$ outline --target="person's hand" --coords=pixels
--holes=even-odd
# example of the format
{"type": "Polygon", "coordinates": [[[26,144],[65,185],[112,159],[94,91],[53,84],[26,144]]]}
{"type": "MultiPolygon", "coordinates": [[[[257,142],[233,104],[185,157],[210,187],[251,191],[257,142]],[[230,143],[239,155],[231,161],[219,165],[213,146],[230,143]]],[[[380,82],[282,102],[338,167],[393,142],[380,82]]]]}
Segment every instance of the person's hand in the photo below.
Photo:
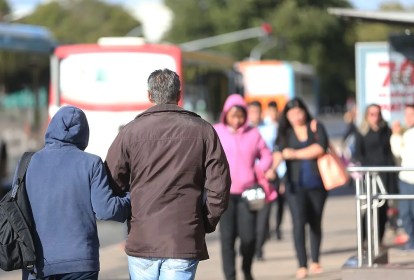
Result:
{"type": "Polygon", "coordinates": [[[291,148],[285,148],[284,150],[283,148],[282,154],[283,158],[287,160],[294,159],[296,154],[296,150],[291,148]]]}
{"type": "Polygon", "coordinates": [[[277,176],[277,175],[274,169],[270,168],[272,169],[267,170],[265,173],[265,177],[268,181],[272,181],[276,180],[277,176]]]}
{"type": "Polygon", "coordinates": [[[394,134],[401,134],[402,130],[400,121],[397,120],[393,122],[391,127],[393,135],[394,134]]]}

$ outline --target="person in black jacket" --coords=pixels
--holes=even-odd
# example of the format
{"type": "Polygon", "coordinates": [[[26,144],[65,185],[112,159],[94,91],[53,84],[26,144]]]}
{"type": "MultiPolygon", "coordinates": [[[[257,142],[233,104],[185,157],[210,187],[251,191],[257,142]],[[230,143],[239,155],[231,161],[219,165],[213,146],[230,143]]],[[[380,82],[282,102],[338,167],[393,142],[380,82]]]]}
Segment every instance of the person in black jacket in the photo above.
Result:
{"type": "MultiPolygon", "coordinates": [[[[361,166],[395,166],[394,157],[391,150],[390,139],[392,132],[385,120],[383,119],[380,106],[376,104],[372,104],[366,107],[364,120],[362,122],[357,135],[355,145],[355,160],[358,161],[361,166]]],[[[388,193],[397,193],[397,178],[396,174],[387,172],[388,173],[381,173],[380,176],[382,182],[388,193]]],[[[379,224],[379,239],[381,244],[385,232],[385,228],[387,220],[387,214],[388,204],[385,200],[385,204],[379,208],[378,216],[379,224]]],[[[363,226],[363,240],[366,236],[365,229],[363,226]]]]}
{"type": "Polygon", "coordinates": [[[287,103],[280,118],[278,135],[276,141],[276,147],[274,153],[274,159],[272,168],[266,174],[269,180],[275,177],[274,171],[283,158],[286,162],[287,171],[285,176],[286,184],[286,195],[292,217],[294,242],[299,265],[296,275],[296,279],[302,279],[307,277],[308,271],[305,228],[308,223],[310,227],[310,242],[312,263],[309,268],[310,273],[321,273],[322,269],[319,263],[320,248],[322,239],[322,216],[327,194],[324,188],[317,165],[316,160],[320,155],[324,154],[328,146],[328,139],[326,131],[322,124],[313,120],[307,108],[301,99],[295,98],[287,103]],[[311,125],[312,121],[316,126],[316,131],[312,132],[311,125]]]}

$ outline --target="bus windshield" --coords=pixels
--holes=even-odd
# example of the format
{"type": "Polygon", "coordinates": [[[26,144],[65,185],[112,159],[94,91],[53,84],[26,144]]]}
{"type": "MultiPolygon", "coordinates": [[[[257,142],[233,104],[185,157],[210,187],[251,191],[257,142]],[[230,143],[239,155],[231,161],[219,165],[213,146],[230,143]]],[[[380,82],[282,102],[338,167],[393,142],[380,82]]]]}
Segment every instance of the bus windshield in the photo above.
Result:
{"type": "Polygon", "coordinates": [[[81,107],[89,105],[110,107],[111,105],[120,106],[124,105],[128,106],[148,103],[147,88],[147,79],[151,72],[157,69],[167,68],[173,71],[177,71],[176,61],[172,56],[164,54],[131,52],[97,52],[93,53],[72,54],[60,60],[59,73],[59,83],[60,95],[63,103],[70,103],[81,107]]]}

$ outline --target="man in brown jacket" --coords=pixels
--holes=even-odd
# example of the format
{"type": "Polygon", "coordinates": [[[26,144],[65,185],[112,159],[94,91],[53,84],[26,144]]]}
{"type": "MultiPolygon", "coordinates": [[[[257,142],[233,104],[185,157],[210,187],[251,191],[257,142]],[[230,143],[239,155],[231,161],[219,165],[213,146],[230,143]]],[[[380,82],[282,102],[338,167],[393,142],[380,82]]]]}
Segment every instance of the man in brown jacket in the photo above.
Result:
{"type": "Polygon", "coordinates": [[[165,69],[153,71],[148,79],[148,93],[150,101],[157,104],[139,115],[122,129],[110,147],[106,160],[112,183],[116,191],[130,191],[131,197],[132,216],[125,250],[128,256],[129,271],[132,280],[173,279],[181,280],[194,279],[198,261],[209,258],[205,241],[205,234],[214,231],[221,215],[227,207],[231,182],[227,160],[218,137],[213,127],[196,114],[185,110],[177,105],[180,98],[180,78],[175,72],[165,69]]]}

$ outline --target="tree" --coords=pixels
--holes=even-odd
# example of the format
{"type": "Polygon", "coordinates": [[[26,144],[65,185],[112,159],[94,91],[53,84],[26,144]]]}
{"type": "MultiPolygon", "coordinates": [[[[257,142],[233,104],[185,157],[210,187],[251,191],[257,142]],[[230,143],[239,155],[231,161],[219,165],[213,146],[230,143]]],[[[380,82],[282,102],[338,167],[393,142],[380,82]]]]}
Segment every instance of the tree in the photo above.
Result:
{"type": "Polygon", "coordinates": [[[10,13],[10,7],[7,1],[5,0],[0,0],[0,21],[5,21],[10,13]]]}
{"type": "Polygon", "coordinates": [[[96,42],[98,38],[106,36],[123,36],[135,27],[139,25],[138,21],[131,16],[128,12],[118,5],[113,5],[97,0],[79,0],[73,1],[66,0],[54,1],[39,5],[33,13],[22,20],[20,22],[31,24],[42,25],[49,28],[55,36],[58,41],[62,43],[91,43],[96,42]]]}
{"type": "MultiPolygon", "coordinates": [[[[343,0],[246,0],[166,0],[166,4],[171,8],[175,15],[172,28],[167,38],[171,42],[180,43],[233,31],[259,26],[263,22],[271,22],[276,37],[284,44],[264,54],[263,58],[286,60],[294,60],[311,64],[315,67],[320,78],[320,89],[322,100],[322,105],[344,104],[346,98],[353,91],[354,63],[353,49],[354,37],[352,25],[344,23],[339,19],[326,13],[326,7],[350,7],[349,1],[343,0]]],[[[230,53],[240,60],[248,56],[252,48],[259,42],[256,38],[215,48],[230,53]]]]}
{"type": "MultiPolygon", "coordinates": [[[[387,41],[390,33],[401,32],[404,28],[404,26],[398,26],[382,23],[373,23],[361,22],[356,25],[355,30],[356,36],[356,40],[361,42],[382,41],[387,41]]],[[[379,10],[384,11],[403,11],[406,9],[398,2],[388,2],[380,5],[379,10]]],[[[411,26],[407,24],[406,28],[411,28],[411,26]]]]}

